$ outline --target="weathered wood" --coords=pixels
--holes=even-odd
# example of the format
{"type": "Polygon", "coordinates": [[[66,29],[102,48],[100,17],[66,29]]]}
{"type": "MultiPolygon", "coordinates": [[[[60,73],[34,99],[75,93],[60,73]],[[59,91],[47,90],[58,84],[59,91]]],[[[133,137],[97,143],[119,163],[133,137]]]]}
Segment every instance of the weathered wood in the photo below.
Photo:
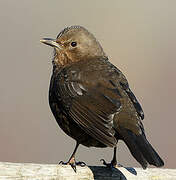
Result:
{"type": "Polygon", "coordinates": [[[60,165],[44,164],[16,163],[0,162],[0,180],[11,180],[9,179],[16,180],[95,180],[131,180],[176,180],[176,169],[167,169],[149,168],[146,170],[144,170],[140,168],[129,168],[119,167],[121,168],[111,170],[105,167],[99,166],[79,167],[78,165],[77,169],[77,173],[76,174],[70,166],[60,165]]]}

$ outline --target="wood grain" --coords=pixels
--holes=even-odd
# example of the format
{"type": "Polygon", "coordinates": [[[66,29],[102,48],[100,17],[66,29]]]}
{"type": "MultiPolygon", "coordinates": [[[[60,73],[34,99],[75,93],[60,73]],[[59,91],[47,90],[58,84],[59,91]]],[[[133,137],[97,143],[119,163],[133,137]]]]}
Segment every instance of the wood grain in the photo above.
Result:
{"type": "Polygon", "coordinates": [[[8,180],[12,179],[13,180],[176,180],[176,169],[168,169],[150,168],[146,169],[148,170],[144,170],[141,168],[129,168],[121,167],[117,169],[116,168],[112,169],[111,170],[105,167],[101,166],[77,167],[77,173],[75,173],[71,167],[66,165],[43,164],[21,163],[0,162],[0,180],[8,180]]]}

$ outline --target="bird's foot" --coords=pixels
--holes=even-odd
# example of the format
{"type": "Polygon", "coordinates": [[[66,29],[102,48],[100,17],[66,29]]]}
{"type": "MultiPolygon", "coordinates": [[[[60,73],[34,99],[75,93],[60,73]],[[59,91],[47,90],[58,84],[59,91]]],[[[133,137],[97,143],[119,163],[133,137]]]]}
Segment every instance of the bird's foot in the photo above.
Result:
{"type": "Polygon", "coordinates": [[[109,168],[113,168],[124,167],[121,165],[116,163],[118,162],[114,160],[111,161],[111,163],[107,163],[104,159],[99,160],[104,163],[102,164],[109,168]]]}
{"type": "Polygon", "coordinates": [[[70,165],[73,169],[76,173],[76,166],[80,166],[83,167],[87,165],[85,163],[80,161],[78,162],[76,162],[74,158],[71,158],[68,162],[64,163],[66,162],[60,161],[59,164],[66,165],[70,165]]]}

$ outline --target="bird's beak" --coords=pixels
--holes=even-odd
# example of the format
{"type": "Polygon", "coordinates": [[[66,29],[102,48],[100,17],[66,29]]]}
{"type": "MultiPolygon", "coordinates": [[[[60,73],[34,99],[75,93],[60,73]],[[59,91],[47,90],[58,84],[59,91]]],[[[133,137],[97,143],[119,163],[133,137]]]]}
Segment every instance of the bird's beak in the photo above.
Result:
{"type": "Polygon", "coordinates": [[[60,49],[62,49],[62,48],[56,41],[56,39],[46,38],[44,38],[40,40],[40,42],[53,47],[60,49]]]}

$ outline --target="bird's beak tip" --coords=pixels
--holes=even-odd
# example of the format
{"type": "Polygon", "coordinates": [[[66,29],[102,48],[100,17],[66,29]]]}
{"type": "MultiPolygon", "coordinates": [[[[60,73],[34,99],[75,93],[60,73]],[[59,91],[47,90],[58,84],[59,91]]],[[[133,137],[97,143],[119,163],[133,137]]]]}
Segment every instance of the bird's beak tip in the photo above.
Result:
{"type": "Polygon", "coordinates": [[[44,38],[40,40],[40,42],[45,44],[56,48],[61,49],[61,48],[57,42],[56,43],[56,39],[46,38],[44,38]]]}
{"type": "Polygon", "coordinates": [[[39,41],[42,43],[46,43],[44,44],[49,43],[55,42],[55,40],[50,38],[43,38],[39,41]]]}
{"type": "Polygon", "coordinates": [[[43,43],[46,41],[43,39],[41,39],[40,42],[43,43]]]}

